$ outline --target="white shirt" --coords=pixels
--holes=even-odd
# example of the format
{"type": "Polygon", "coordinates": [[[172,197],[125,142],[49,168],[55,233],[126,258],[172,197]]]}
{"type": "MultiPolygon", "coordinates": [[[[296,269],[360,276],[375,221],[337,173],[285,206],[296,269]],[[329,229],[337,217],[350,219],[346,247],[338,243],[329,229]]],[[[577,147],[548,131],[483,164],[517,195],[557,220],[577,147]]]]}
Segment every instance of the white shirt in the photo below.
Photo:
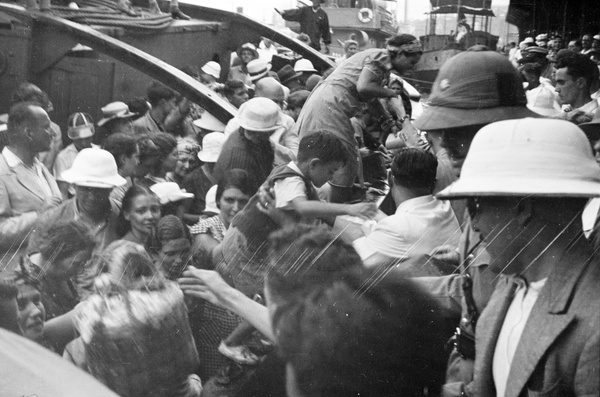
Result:
{"type": "MultiPolygon", "coordinates": [[[[298,176],[294,176],[276,181],[273,186],[276,199],[276,208],[290,209],[292,208],[291,203],[295,198],[307,198],[306,186],[302,178],[298,176]]],[[[302,175],[303,174],[294,162],[290,162],[287,166],[302,175]]]]}
{"type": "Polygon", "coordinates": [[[36,158],[34,158],[33,167],[29,167],[24,164],[21,159],[12,152],[8,147],[4,147],[2,154],[6,160],[7,164],[10,168],[14,168],[21,164],[22,164],[24,169],[30,172],[35,176],[37,181],[45,194],[46,198],[49,198],[53,196],[51,188],[43,172],[43,166],[40,161],[36,158]]]}
{"type": "Polygon", "coordinates": [[[389,263],[391,257],[407,264],[419,264],[424,262],[433,249],[439,246],[449,244],[457,246],[461,233],[459,224],[449,202],[438,200],[431,195],[427,195],[407,200],[398,206],[396,213],[378,222],[373,228],[369,234],[354,241],[353,246],[367,267],[389,263]]]}
{"type": "Polygon", "coordinates": [[[527,286],[524,280],[516,279],[520,281],[511,304],[506,314],[495,348],[493,362],[493,377],[498,397],[504,397],[508,380],[510,369],[514,355],[522,334],[533,307],[538,298],[540,292],[546,282],[547,278],[544,278],[527,286]]]}

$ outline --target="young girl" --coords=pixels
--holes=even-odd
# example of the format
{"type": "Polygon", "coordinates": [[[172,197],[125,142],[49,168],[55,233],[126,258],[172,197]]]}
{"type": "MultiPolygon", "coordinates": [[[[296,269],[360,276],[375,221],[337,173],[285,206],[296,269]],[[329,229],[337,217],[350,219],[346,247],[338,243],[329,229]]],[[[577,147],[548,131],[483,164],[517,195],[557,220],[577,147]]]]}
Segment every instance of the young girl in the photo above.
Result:
{"type": "Polygon", "coordinates": [[[144,246],[147,250],[153,248],[154,244],[155,229],[161,216],[161,206],[158,197],[149,188],[139,185],[133,185],[126,193],[123,199],[122,210],[119,221],[119,230],[122,236],[122,240],[130,241],[144,246]]]}
{"type": "Polygon", "coordinates": [[[202,219],[195,225],[191,228],[190,232],[193,236],[194,250],[201,254],[204,263],[211,261],[211,254],[213,250],[218,244],[222,242],[225,232],[228,228],[233,217],[245,207],[254,191],[248,174],[245,170],[233,169],[224,174],[218,184],[216,195],[216,202],[220,212],[219,214],[209,218],[202,219]]]}

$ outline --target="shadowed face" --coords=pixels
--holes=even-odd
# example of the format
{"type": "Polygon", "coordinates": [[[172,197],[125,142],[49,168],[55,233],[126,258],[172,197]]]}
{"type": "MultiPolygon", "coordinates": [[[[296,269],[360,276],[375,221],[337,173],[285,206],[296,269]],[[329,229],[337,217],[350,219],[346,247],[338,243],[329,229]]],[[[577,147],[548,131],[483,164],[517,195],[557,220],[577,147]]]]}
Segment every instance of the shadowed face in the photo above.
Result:
{"type": "Polygon", "coordinates": [[[19,291],[18,294],[17,299],[19,318],[19,324],[23,332],[23,336],[31,340],[37,341],[42,338],[46,314],[45,309],[42,303],[40,292],[34,287],[27,284],[21,283],[17,285],[19,291]]]}

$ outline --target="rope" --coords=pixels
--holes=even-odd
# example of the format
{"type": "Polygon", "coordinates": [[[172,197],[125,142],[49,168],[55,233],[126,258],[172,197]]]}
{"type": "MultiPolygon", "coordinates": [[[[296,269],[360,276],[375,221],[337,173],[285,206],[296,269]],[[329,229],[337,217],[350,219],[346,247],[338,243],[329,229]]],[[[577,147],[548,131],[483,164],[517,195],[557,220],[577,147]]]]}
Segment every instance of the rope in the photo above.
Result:
{"type": "Polygon", "coordinates": [[[78,10],[63,6],[52,6],[52,11],[59,16],[68,20],[82,24],[115,27],[121,27],[127,29],[136,30],[157,31],[166,29],[173,21],[171,15],[167,14],[154,14],[144,10],[140,10],[136,8],[136,11],[141,12],[141,16],[130,16],[120,12],[117,8],[116,1],[106,0],[79,0],[78,3],[82,8],[78,10]]]}

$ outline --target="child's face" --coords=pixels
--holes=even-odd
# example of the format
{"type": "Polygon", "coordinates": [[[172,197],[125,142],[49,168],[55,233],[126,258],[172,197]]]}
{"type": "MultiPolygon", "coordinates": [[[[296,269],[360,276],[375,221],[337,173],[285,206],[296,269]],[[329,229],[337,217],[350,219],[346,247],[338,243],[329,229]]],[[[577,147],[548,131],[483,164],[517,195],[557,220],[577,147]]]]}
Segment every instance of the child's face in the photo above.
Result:
{"type": "Polygon", "coordinates": [[[310,178],[313,184],[317,187],[321,187],[332,178],[335,172],[343,166],[343,163],[338,161],[324,162],[318,159],[313,159],[310,164],[310,178]]]}

